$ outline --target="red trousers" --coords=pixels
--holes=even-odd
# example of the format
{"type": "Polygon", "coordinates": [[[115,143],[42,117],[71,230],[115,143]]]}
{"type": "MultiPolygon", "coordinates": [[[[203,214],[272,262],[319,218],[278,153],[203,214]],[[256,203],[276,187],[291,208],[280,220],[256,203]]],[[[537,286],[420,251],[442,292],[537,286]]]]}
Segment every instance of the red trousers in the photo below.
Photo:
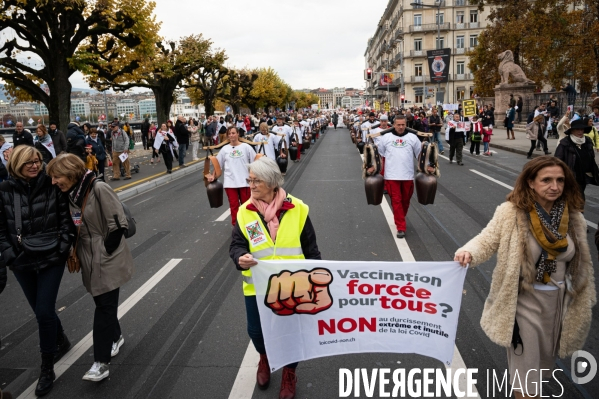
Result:
{"type": "Polygon", "coordinates": [[[302,144],[299,144],[298,142],[297,147],[298,147],[297,154],[297,160],[300,160],[301,156],[302,144]]]}
{"type": "Polygon", "coordinates": [[[414,184],[413,180],[406,181],[394,180],[385,180],[387,190],[390,197],[393,211],[395,224],[398,231],[406,231],[406,226],[405,217],[407,214],[411,198],[414,191],[414,184]]]}
{"type": "Polygon", "coordinates": [[[224,188],[230,205],[231,217],[232,225],[235,226],[236,224],[236,220],[239,207],[249,199],[251,195],[250,187],[242,187],[238,188],[224,188]]]}

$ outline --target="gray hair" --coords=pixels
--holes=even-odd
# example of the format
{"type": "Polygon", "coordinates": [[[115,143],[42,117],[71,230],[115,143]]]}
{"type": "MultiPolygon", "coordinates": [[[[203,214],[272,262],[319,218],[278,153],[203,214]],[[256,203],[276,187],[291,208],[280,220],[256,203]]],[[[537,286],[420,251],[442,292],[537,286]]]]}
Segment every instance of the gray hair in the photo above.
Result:
{"type": "Polygon", "coordinates": [[[259,179],[264,181],[267,187],[272,188],[278,188],[282,186],[284,182],[284,179],[276,162],[272,159],[263,156],[255,161],[248,165],[248,170],[252,173],[259,179]]]}

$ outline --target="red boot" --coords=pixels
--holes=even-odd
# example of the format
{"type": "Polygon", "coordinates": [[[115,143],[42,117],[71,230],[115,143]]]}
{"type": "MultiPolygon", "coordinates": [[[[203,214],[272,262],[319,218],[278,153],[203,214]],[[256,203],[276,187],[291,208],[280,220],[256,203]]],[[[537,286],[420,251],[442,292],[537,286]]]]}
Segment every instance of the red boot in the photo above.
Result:
{"type": "Polygon", "coordinates": [[[268,388],[270,381],[270,368],[266,354],[261,354],[256,376],[257,383],[259,389],[264,390],[268,388]]]}
{"type": "Polygon", "coordinates": [[[286,367],[284,367],[283,372],[281,386],[279,395],[279,399],[294,399],[295,395],[297,379],[295,369],[286,367]]]}

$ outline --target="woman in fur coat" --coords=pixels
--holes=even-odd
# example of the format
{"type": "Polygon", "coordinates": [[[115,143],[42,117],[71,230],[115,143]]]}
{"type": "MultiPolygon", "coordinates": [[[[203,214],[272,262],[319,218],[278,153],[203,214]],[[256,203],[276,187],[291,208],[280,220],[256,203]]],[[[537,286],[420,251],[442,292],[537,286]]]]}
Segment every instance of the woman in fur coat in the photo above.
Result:
{"type": "Polygon", "coordinates": [[[473,267],[485,262],[497,252],[497,261],[489,293],[481,318],[481,326],[491,340],[507,349],[508,365],[512,386],[521,386],[524,393],[516,393],[517,398],[539,395],[535,389],[550,378],[557,356],[564,358],[583,347],[589,331],[592,316],[591,309],[596,303],[595,282],[586,231],[586,222],[582,213],[583,202],[574,175],[564,162],[555,157],[541,156],[527,163],[517,180],[514,190],[508,195],[505,202],[497,208],[492,219],[482,232],[456,251],[455,259],[463,266],[473,267]],[[540,375],[542,369],[549,369],[540,375]]]}

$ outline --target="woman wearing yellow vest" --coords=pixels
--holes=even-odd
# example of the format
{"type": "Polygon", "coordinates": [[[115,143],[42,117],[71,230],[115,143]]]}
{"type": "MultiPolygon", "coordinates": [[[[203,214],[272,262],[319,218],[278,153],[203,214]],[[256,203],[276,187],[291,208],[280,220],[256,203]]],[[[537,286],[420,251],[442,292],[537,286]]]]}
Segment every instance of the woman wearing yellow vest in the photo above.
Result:
{"type": "MultiPolygon", "coordinates": [[[[273,159],[263,157],[248,165],[249,177],[247,181],[251,191],[251,199],[240,207],[237,217],[237,223],[233,231],[230,255],[237,267],[242,273],[248,328],[248,333],[260,357],[257,373],[257,384],[260,389],[266,389],[270,382],[270,367],[267,359],[254,286],[252,280],[251,267],[257,265],[256,260],[291,259],[322,259],[317,245],[315,232],[308,215],[309,207],[300,200],[286,193],[282,187],[283,177],[277,164],[273,159]]],[[[279,396],[280,399],[291,399],[295,397],[295,388],[297,380],[295,370],[297,362],[284,367],[279,396]]]]}

